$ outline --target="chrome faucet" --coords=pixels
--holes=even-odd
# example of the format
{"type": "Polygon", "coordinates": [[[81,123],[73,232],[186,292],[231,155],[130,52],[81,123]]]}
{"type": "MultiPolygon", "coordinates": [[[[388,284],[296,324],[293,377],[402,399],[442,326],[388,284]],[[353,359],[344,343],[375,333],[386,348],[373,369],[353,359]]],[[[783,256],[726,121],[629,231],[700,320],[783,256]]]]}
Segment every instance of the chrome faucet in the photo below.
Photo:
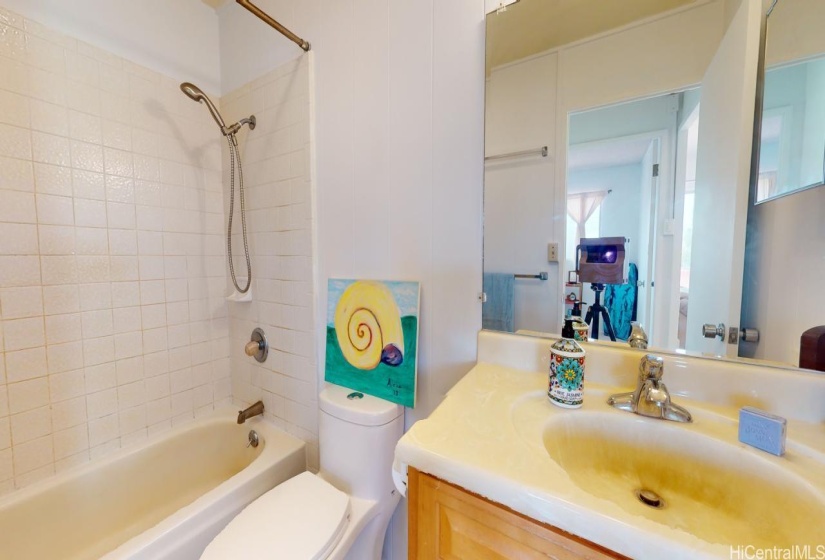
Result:
{"type": "Polygon", "coordinates": [[[237,423],[242,424],[248,419],[255,416],[264,414],[264,405],[262,401],[258,401],[244,410],[238,412],[237,423]]]}
{"type": "Polygon", "coordinates": [[[639,368],[638,384],[635,391],[612,395],[607,402],[610,406],[645,416],[680,422],[692,422],[692,416],[686,409],[672,402],[666,386],[661,380],[664,367],[663,358],[648,353],[642,358],[639,368]]]}
{"type": "Polygon", "coordinates": [[[633,322],[631,324],[632,329],[628,341],[630,347],[640,349],[647,349],[648,343],[648,338],[641,323],[633,322]]]}

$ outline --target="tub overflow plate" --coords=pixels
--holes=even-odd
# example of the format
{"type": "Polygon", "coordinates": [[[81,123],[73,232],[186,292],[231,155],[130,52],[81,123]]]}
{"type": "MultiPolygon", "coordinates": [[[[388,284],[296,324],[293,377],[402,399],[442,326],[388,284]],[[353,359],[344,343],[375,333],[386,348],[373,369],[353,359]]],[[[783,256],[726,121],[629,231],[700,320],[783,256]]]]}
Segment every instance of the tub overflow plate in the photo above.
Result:
{"type": "Polygon", "coordinates": [[[260,442],[259,436],[255,430],[250,430],[248,437],[248,442],[247,447],[257,448],[260,442]]]}

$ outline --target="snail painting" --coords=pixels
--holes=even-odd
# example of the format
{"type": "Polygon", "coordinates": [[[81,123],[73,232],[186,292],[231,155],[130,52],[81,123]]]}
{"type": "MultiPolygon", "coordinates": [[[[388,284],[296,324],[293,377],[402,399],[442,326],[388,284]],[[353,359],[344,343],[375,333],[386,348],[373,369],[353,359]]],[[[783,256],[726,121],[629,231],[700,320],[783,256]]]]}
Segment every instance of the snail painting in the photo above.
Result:
{"type": "Polygon", "coordinates": [[[362,280],[344,280],[331,279],[329,283],[325,380],[410,407],[414,406],[416,381],[419,295],[420,291],[418,282],[405,282],[362,280]]]}

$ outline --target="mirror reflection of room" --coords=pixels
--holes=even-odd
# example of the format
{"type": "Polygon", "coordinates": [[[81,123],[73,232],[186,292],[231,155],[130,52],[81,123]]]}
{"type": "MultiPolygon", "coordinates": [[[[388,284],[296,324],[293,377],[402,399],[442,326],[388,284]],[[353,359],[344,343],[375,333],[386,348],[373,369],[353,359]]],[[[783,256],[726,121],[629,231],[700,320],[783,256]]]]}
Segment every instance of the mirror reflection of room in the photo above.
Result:
{"type": "MultiPolygon", "coordinates": [[[[690,241],[692,234],[692,205],[700,90],[691,90],[570,114],[567,168],[566,285],[566,312],[572,312],[572,299],[579,293],[586,309],[593,304],[596,294],[591,283],[576,283],[576,249],[582,238],[625,237],[626,264],[622,283],[605,285],[602,303],[609,315],[617,341],[629,339],[632,322],[640,323],[647,332],[650,343],[662,345],[675,338],[678,348],[684,348],[690,269],[690,241]]],[[[608,328],[602,323],[601,332],[592,332],[592,338],[606,338],[608,328]]]]}
{"type": "Polygon", "coordinates": [[[759,330],[760,342],[740,345],[740,356],[801,365],[800,335],[825,323],[825,292],[816,288],[822,284],[825,249],[825,230],[822,226],[825,208],[825,190],[823,172],[825,149],[825,37],[821,30],[825,15],[825,3],[820,0],[778,0],[767,19],[764,97],[759,155],[758,182],[748,217],[748,238],[745,259],[742,322],[759,330]]]}
{"type": "Polygon", "coordinates": [[[810,60],[800,61],[766,70],[759,166],[759,178],[756,194],[756,202],[761,202],[789,194],[804,189],[822,185],[825,148],[825,58],[820,57],[810,60]]]}
{"type": "MultiPolygon", "coordinates": [[[[641,37],[656,44],[664,36],[674,39],[673,27],[681,37],[661,52],[661,63],[677,68],[686,67],[686,72],[697,77],[686,84],[698,82],[717,41],[718,29],[705,23],[721,17],[720,4],[698,8],[699,18],[687,8],[693,0],[673,0],[660,2],[600,3],[597,10],[591,2],[539,2],[522,0],[502,14],[488,17],[486,121],[484,285],[483,328],[530,334],[557,333],[565,310],[564,287],[574,233],[568,234],[566,178],[567,114],[628,99],[650,97],[650,89],[664,91],[674,80],[671,71],[660,73],[632,62],[641,37]],[[607,66],[612,66],[613,80],[621,83],[621,95],[601,78],[607,66]],[[698,42],[697,52],[690,53],[679,42],[698,42]],[[685,13],[671,17],[661,15],[681,8],[685,13]],[[650,22],[652,32],[638,21],[650,22]],[[616,55],[605,58],[604,48],[616,55]]],[[[630,244],[636,250],[646,250],[635,231],[630,244]]],[[[582,227],[593,230],[598,216],[582,227]]]]}
{"type": "MultiPolygon", "coordinates": [[[[642,323],[654,347],[732,357],[741,355],[768,358],[775,352],[787,363],[797,362],[800,332],[817,323],[816,307],[787,332],[770,328],[787,321],[766,321],[766,303],[777,290],[768,242],[776,228],[769,205],[753,205],[757,183],[751,183],[751,146],[754,130],[761,9],[756,3],[722,0],[671,2],[628,1],[618,8],[611,3],[523,0],[488,18],[485,152],[484,327],[543,336],[557,335],[571,299],[593,300],[590,286],[567,286],[581,239],[617,235],[628,239],[625,283],[605,288],[605,294],[620,289],[631,294],[601,299],[617,316],[617,324],[642,323]],[[644,126],[656,114],[621,117],[623,112],[659,103],[661,122],[644,126]],[[744,329],[771,334],[754,342],[736,338],[744,329]],[[596,5],[623,12],[609,16],[617,25],[606,25],[596,5]],[[495,327],[488,321],[503,310],[506,324],[495,327]],[[592,155],[599,151],[619,159],[614,162],[592,155]],[[512,302],[501,305],[501,293],[512,293],[512,302]],[[634,125],[622,128],[622,117],[634,125]]],[[[822,1],[798,0],[785,28],[797,31],[776,33],[774,22],[769,25],[768,68],[821,58],[822,40],[798,14],[822,9],[822,1]]],[[[795,229],[813,227],[807,219],[795,229]]],[[[806,216],[815,205],[805,205],[806,216]]]]}

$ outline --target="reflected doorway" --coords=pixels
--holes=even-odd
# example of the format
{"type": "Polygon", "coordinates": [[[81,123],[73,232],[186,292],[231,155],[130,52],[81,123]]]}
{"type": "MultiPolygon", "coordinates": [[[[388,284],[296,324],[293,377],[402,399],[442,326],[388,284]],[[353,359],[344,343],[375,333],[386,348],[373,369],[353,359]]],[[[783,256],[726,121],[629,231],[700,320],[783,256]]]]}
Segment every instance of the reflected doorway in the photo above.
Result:
{"type": "Polygon", "coordinates": [[[683,238],[689,246],[693,214],[688,211],[687,234],[685,230],[685,211],[690,209],[691,186],[685,179],[693,180],[695,165],[695,136],[698,129],[698,89],[682,93],[672,94],[570,114],[567,169],[567,215],[565,253],[565,278],[569,280],[564,294],[578,293],[586,304],[592,304],[595,295],[589,284],[576,286],[569,272],[575,270],[576,247],[582,237],[622,237],[626,239],[625,284],[606,287],[605,300],[618,340],[627,340],[632,320],[641,323],[647,332],[651,345],[678,347],[683,270],[683,238]],[[691,132],[694,136],[693,150],[687,148],[691,132]],[[693,162],[692,169],[687,158],[691,153],[693,162]]]}

